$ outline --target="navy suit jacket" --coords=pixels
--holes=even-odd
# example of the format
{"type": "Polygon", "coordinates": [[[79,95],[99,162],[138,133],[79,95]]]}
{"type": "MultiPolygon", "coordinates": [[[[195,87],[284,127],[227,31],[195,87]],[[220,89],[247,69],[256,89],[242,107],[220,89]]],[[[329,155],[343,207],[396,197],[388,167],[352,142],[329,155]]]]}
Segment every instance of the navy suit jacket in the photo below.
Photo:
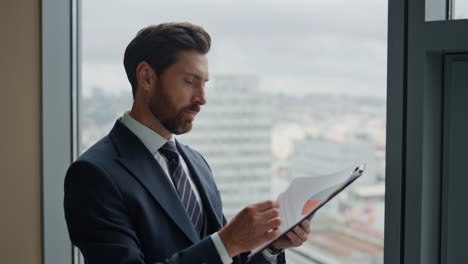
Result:
{"type": "MultiPolygon", "coordinates": [[[[222,210],[221,198],[208,165],[199,153],[177,141],[177,146],[188,167],[202,199],[205,225],[202,235],[197,234],[172,184],[154,157],[138,138],[118,120],[111,132],[78,158],[69,168],[65,180],[65,194],[64,203],[65,215],[71,240],[81,251],[87,264],[133,264],[154,263],[193,264],[198,263],[215,264],[222,263],[219,255],[209,235],[221,229],[226,223],[222,210]]],[[[248,263],[268,263],[260,253],[248,263]]],[[[234,258],[234,264],[246,263],[246,254],[242,254],[234,258]]],[[[278,263],[284,263],[284,253],[278,257],[278,263]]]]}

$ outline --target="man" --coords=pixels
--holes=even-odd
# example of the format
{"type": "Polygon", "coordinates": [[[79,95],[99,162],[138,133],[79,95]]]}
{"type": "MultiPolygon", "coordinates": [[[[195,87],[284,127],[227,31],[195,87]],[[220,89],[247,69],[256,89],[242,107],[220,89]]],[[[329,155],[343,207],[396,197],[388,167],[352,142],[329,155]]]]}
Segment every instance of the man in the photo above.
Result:
{"type": "MultiPolygon", "coordinates": [[[[87,264],[192,263],[246,263],[248,252],[269,240],[278,238],[280,223],[278,201],[266,201],[246,207],[227,224],[223,215],[220,195],[208,165],[200,154],[175,139],[173,135],[185,133],[191,130],[192,124],[202,105],[206,104],[204,86],[209,77],[206,54],[211,46],[210,36],[200,27],[187,23],[168,23],[142,29],[127,47],[124,57],[124,64],[133,92],[134,102],[131,110],[119,119],[109,134],[94,145],[71,165],[66,175],[64,207],[70,237],[74,245],[80,248],[87,264]]],[[[253,258],[251,263],[285,263],[282,249],[303,244],[309,232],[309,220],[305,220],[303,224],[276,241],[273,246],[253,258]]]]}

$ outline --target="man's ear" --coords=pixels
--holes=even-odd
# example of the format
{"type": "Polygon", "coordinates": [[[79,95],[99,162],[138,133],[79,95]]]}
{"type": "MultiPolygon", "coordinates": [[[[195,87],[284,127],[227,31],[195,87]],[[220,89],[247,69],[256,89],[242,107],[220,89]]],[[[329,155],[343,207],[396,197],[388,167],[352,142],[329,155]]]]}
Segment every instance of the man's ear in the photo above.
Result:
{"type": "Polygon", "coordinates": [[[137,78],[138,87],[142,89],[146,92],[150,93],[154,84],[157,80],[157,76],[154,71],[150,64],[145,61],[142,61],[137,65],[136,70],[136,80],[137,78]]]}

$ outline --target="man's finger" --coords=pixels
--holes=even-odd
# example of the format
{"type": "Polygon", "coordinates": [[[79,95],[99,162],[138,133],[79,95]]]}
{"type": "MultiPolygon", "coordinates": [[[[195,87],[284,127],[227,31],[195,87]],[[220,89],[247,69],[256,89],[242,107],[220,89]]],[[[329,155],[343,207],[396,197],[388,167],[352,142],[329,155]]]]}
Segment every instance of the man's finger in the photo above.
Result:
{"type": "Polygon", "coordinates": [[[288,233],[287,231],[286,236],[289,238],[293,244],[293,245],[298,246],[302,244],[302,242],[300,238],[292,231],[289,232],[288,233]]]}
{"type": "Polygon", "coordinates": [[[265,227],[265,231],[267,231],[271,229],[276,229],[280,227],[281,223],[282,223],[280,218],[278,217],[271,219],[266,222],[264,226],[265,227]]]}
{"type": "Polygon", "coordinates": [[[311,233],[310,232],[310,222],[307,218],[306,220],[304,220],[301,224],[302,227],[307,234],[311,233]]]}
{"type": "Polygon", "coordinates": [[[300,226],[295,226],[293,230],[296,235],[303,241],[306,241],[307,239],[307,234],[305,230],[300,226]]]}
{"type": "Polygon", "coordinates": [[[279,209],[277,208],[272,208],[262,212],[262,217],[263,217],[267,220],[273,218],[279,217],[279,209]]]}
{"type": "Polygon", "coordinates": [[[262,212],[272,208],[279,208],[279,202],[277,201],[271,200],[267,200],[269,201],[266,201],[255,204],[254,205],[258,210],[258,211],[262,212]]]}
{"type": "Polygon", "coordinates": [[[281,230],[277,229],[266,233],[265,235],[268,240],[275,239],[279,237],[280,235],[280,231],[281,230]]]}

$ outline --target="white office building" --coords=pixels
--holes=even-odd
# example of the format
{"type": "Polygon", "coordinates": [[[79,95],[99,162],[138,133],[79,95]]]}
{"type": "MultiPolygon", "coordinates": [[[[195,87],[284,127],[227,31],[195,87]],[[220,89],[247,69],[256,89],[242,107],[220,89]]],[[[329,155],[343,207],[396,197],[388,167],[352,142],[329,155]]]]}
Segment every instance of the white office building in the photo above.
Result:
{"type": "Polygon", "coordinates": [[[258,78],[251,76],[216,75],[206,88],[207,105],[203,106],[201,111],[194,122],[193,130],[188,134],[180,136],[180,140],[201,153],[208,162],[213,172],[214,177],[222,196],[224,213],[229,220],[240,210],[247,205],[269,199],[271,190],[272,156],[271,152],[270,141],[272,126],[272,102],[269,96],[259,91],[258,86],[258,78]]]}

